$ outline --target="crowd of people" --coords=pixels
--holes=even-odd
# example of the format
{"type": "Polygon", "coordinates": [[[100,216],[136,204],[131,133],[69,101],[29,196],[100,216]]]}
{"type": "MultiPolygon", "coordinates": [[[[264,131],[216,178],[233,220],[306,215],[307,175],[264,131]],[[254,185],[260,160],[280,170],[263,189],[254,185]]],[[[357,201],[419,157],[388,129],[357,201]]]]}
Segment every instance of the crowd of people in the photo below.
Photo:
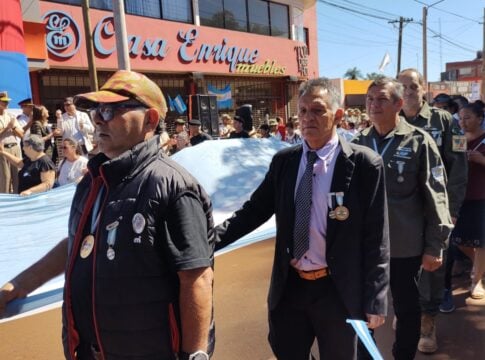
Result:
{"type": "Polygon", "coordinates": [[[25,196],[50,190],[54,187],[80,181],[82,177],[87,171],[88,154],[93,148],[94,125],[87,113],[78,111],[74,105],[72,96],[64,99],[64,113],[60,110],[56,110],[56,124],[49,124],[49,111],[44,105],[35,105],[30,98],[22,100],[18,104],[22,111],[20,115],[15,116],[8,112],[8,106],[10,102],[7,91],[1,91],[0,96],[0,169],[0,193],[12,193],[25,196]]]}
{"type": "Polygon", "coordinates": [[[257,130],[248,126],[248,117],[240,110],[233,117],[222,113],[219,138],[270,138],[292,144],[275,155],[264,179],[240,209],[218,226],[213,225],[210,199],[194,178],[166,156],[213,139],[203,131],[200,119],[176,119],[174,134],[169,135],[162,126],[168,108],[160,88],[145,76],[131,71],[117,71],[99,91],[65,99],[65,111],[52,134],[46,128],[47,111],[28,102],[22,104],[23,114],[17,118],[7,115],[8,95],[0,92],[0,157],[3,174],[0,186],[24,195],[48,190],[57,183],[78,182],[69,222],[69,234],[43,258],[0,288],[0,315],[7,302],[24,296],[57,274],[66,272],[63,319],[65,355],[68,359],[117,358],[127,355],[140,358],[208,360],[214,349],[213,299],[213,251],[231,244],[275,215],[277,224],[274,262],[268,299],[269,343],[278,360],[308,359],[313,342],[317,340],[321,358],[368,359],[369,355],[345,320],[349,317],[364,320],[372,331],[382,325],[387,314],[388,288],[392,295],[395,323],[394,359],[413,360],[417,352],[430,353],[437,351],[436,314],[454,311],[451,270],[458,250],[471,259],[470,297],[485,298],[482,278],[485,271],[485,154],[484,103],[468,103],[461,99],[458,106],[440,106],[444,96],[437,97],[432,107],[425,99],[425,83],[417,69],[404,69],[396,79],[382,78],[373,81],[367,89],[365,111],[342,108],[339,93],[326,78],[312,79],[300,85],[297,114],[285,123],[281,117],[269,118],[257,130]],[[62,135],[62,158],[57,168],[44,151],[47,142],[62,135]],[[24,158],[16,144],[22,139],[24,158]],[[15,186],[14,172],[22,175],[15,186]],[[124,285],[129,277],[130,289],[124,285]]]}

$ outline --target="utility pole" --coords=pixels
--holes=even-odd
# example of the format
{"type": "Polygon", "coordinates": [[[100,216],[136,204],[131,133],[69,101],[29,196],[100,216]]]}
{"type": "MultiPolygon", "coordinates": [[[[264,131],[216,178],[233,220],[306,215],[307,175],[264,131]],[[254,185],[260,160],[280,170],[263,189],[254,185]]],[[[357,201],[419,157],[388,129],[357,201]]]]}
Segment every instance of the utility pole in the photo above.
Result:
{"type": "Polygon", "coordinates": [[[94,51],[91,33],[90,26],[89,9],[90,3],[89,5],[89,0],[83,0],[82,3],[83,20],[84,26],[84,35],[86,43],[86,48],[88,63],[90,82],[90,87],[91,91],[98,91],[98,82],[95,62],[94,51]]]}
{"type": "Polygon", "coordinates": [[[401,67],[401,63],[402,43],[402,37],[403,27],[404,23],[408,23],[413,21],[413,19],[411,18],[407,18],[401,17],[397,20],[389,21],[389,23],[395,23],[399,22],[399,30],[398,47],[397,68],[397,73],[396,77],[399,75],[401,67]]]}
{"type": "Polygon", "coordinates": [[[125,17],[124,2],[123,0],[112,0],[113,7],[113,11],[115,32],[117,55],[118,63],[118,68],[122,70],[130,70],[130,60],[128,51],[127,36],[125,17]]]}
{"type": "Polygon", "coordinates": [[[423,79],[425,86],[426,92],[426,96],[428,91],[427,74],[427,7],[423,7],[423,24],[422,28],[423,32],[422,39],[423,45],[422,43],[423,49],[423,79]]]}
{"type": "Polygon", "coordinates": [[[423,24],[423,79],[426,91],[426,96],[429,93],[428,88],[427,64],[427,19],[428,9],[444,1],[445,0],[441,0],[437,1],[430,5],[418,0],[414,0],[414,1],[425,5],[423,8],[422,16],[423,16],[422,22],[423,24]]]}

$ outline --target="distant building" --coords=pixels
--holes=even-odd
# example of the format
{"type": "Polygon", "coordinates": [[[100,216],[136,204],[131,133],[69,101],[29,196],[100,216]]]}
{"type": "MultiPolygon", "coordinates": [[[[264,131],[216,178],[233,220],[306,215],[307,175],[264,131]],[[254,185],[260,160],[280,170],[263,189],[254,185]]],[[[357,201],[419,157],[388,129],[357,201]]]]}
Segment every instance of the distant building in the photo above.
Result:
{"type": "Polygon", "coordinates": [[[482,51],[478,51],[476,59],[468,61],[454,62],[446,63],[446,71],[441,74],[441,81],[481,81],[482,59],[482,51]]]}
{"type": "Polygon", "coordinates": [[[461,95],[467,97],[470,101],[474,101],[480,99],[480,93],[482,78],[481,74],[482,68],[482,51],[477,51],[477,57],[473,60],[446,63],[446,71],[441,73],[441,82],[429,82],[429,94],[428,98],[431,99],[440,93],[445,93],[451,95],[461,95]]]}

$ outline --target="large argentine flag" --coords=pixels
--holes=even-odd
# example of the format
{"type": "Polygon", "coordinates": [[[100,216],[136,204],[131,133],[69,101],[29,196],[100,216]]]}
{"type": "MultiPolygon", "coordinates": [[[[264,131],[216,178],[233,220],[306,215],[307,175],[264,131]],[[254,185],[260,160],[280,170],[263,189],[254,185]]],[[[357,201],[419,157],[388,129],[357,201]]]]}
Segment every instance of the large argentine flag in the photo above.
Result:
{"type": "Polygon", "coordinates": [[[0,77],[0,91],[8,91],[8,95],[12,99],[11,103],[16,107],[18,102],[26,98],[31,97],[31,90],[24,38],[22,15],[20,0],[2,0],[0,3],[0,21],[2,25],[0,33],[0,70],[2,75],[0,77]]]}

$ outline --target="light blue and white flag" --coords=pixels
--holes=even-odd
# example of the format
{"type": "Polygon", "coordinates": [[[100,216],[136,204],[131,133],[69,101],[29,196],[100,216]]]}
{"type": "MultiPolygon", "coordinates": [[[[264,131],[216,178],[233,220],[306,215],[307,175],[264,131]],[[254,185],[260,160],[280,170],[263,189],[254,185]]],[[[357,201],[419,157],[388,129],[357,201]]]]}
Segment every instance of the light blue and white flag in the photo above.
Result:
{"type": "Polygon", "coordinates": [[[231,87],[229,83],[225,88],[222,89],[218,89],[211,85],[208,85],[208,94],[211,95],[215,95],[217,98],[217,104],[219,109],[223,109],[232,108],[233,103],[232,98],[232,96],[231,87]]]}
{"type": "Polygon", "coordinates": [[[179,114],[182,114],[186,112],[187,108],[183,99],[181,95],[177,95],[173,100],[173,105],[179,114]]]}
{"type": "Polygon", "coordinates": [[[358,336],[374,360],[384,360],[377,347],[371,335],[365,322],[361,320],[357,320],[347,319],[346,322],[352,325],[358,336]]]}

